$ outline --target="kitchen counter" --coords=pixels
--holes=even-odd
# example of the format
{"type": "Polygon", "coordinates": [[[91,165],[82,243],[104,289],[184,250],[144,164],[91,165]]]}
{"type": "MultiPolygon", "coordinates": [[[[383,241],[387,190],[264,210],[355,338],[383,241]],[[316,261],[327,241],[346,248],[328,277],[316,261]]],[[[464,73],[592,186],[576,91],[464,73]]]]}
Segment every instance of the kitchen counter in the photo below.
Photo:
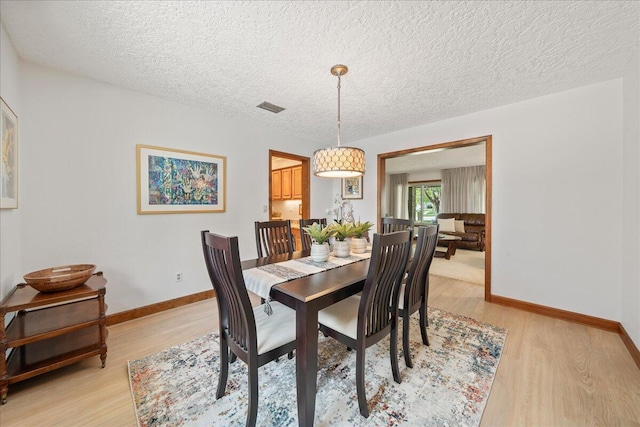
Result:
{"type": "Polygon", "coordinates": [[[300,219],[301,218],[292,219],[288,218],[280,217],[276,217],[272,216],[271,220],[276,221],[286,220],[289,219],[291,222],[291,228],[294,229],[299,229],[300,227],[299,223],[300,219]]]}

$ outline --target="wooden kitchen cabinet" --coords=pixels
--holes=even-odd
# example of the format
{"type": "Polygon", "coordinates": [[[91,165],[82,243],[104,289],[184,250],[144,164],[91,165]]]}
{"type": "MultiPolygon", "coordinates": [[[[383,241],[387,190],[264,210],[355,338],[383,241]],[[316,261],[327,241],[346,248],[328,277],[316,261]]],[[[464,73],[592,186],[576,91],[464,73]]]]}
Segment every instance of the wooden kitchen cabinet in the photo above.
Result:
{"type": "Polygon", "coordinates": [[[297,166],[292,168],[292,199],[302,199],[302,166],[297,166]]]}
{"type": "Polygon", "coordinates": [[[291,228],[292,235],[295,241],[295,249],[298,250],[302,250],[302,245],[301,236],[302,230],[298,227],[294,227],[292,224],[292,230],[291,228]]]}
{"type": "Polygon", "coordinates": [[[297,200],[302,199],[302,166],[297,166],[290,168],[285,168],[272,171],[272,177],[271,181],[272,189],[272,200],[297,200]]]}
{"type": "Polygon", "coordinates": [[[287,200],[292,198],[292,182],[291,178],[292,176],[292,172],[291,168],[282,169],[282,199],[287,200]]]}
{"type": "Polygon", "coordinates": [[[106,305],[104,301],[106,280],[100,272],[91,276],[85,284],[67,291],[41,293],[22,282],[0,303],[0,403],[6,404],[9,385],[30,378],[93,356],[100,356],[102,367],[105,367],[107,351],[106,305]],[[15,316],[5,328],[5,316],[15,311],[15,316]],[[8,349],[13,349],[7,358],[6,354],[8,349]]]}
{"type": "Polygon", "coordinates": [[[282,170],[276,170],[272,172],[272,178],[271,182],[272,188],[272,200],[282,200],[282,170]]]}

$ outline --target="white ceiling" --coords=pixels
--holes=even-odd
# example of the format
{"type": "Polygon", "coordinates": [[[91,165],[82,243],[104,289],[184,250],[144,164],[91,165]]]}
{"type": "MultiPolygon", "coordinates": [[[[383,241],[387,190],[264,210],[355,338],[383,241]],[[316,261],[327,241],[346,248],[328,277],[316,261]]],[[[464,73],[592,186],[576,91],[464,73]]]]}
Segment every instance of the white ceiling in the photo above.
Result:
{"type": "Polygon", "coordinates": [[[255,2],[135,1],[1,1],[0,16],[20,57],[26,60],[235,118],[331,145],[336,145],[337,80],[328,70],[336,63],[346,64],[350,71],[342,80],[342,139],[344,143],[623,76],[624,66],[638,46],[640,4],[632,1],[519,2],[509,1],[358,2],[314,1],[255,2]],[[265,100],[287,109],[278,115],[254,107],[265,100]]]}
{"type": "Polygon", "coordinates": [[[277,157],[272,157],[271,160],[271,165],[272,165],[271,169],[274,170],[288,167],[295,166],[302,164],[302,162],[300,161],[289,159],[277,157]]]}

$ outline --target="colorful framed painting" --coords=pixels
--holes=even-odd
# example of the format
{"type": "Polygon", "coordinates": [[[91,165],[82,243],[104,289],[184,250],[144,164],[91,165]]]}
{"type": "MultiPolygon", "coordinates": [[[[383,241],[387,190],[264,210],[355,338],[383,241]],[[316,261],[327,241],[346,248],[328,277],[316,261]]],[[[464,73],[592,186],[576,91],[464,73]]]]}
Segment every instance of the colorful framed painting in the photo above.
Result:
{"type": "Polygon", "coordinates": [[[18,147],[18,122],[17,117],[11,108],[0,97],[1,105],[0,131],[1,141],[1,148],[0,152],[1,156],[0,167],[0,209],[18,209],[18,157],[17,153],[18,147]]]}
{"type": "Polygon", "coordinates": [[[362,175],[358,177],[348,178],[342,178],[342,199],[363,199],[363,182],[362,175]]]}
{"type": "Polygon", "coordinates": [[[226,189],[226,157],[167,148],[142,145],[137,145],[137,171],[138,197],[137,206],[138,214],[199,213],[220,213],[225,211],[226,189]]]}

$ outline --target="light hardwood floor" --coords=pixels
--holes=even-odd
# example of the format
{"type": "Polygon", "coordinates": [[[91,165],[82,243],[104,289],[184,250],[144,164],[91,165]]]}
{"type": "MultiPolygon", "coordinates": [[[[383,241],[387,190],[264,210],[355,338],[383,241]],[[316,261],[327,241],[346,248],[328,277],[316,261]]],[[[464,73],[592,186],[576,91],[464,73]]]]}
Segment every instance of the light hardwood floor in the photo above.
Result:
{"type": "MultiPolygon", "coordinates": [[[[617,334],[484,302],[483,287],[432,275],[429,305],[508,328],[505,348],[482,420],[482,426],[640,426],[640,372],[617,334]]],[[[0,426],[136,426],[136,420],[128,383],[127,360],[139,358],[202,335],[218,327],[215,300],[208,300],[139,319],[109,327],[107,366],[103,370],[97,357],[9,387],[8,404],[0,406],[0,426]]],[[[401,369],[406,369],[401,361],[401,369]]]]}

